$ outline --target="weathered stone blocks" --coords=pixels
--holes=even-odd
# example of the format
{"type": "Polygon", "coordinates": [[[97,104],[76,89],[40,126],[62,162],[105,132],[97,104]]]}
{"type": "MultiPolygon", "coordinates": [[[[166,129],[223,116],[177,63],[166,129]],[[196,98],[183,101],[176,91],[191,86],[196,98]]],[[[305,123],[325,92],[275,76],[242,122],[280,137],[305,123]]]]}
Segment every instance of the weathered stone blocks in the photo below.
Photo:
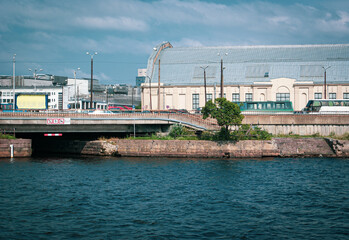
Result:
{"type": "Polygon", "coordinates": [[[0,157],[7,158],[11,157],[11,150],[10,145],[13,145],[13,156],[16,157],[30,157],[32,153],[32,140],[30,139],[0,139],[0,157]]]}

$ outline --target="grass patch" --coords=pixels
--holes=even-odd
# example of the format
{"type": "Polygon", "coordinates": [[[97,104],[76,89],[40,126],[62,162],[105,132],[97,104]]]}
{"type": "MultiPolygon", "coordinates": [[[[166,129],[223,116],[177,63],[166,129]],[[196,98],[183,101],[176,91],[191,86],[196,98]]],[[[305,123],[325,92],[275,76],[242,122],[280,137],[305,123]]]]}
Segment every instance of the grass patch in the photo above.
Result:
{"type": "Polygon", "coordinates": [[[11,135],[5,134],[0,133],[0,139],[17,139],[15,137],[11,135]]]}
{"type": "Polygon", "coordinates": [[[291,134],[279,134],[274,136],[274,137],[281,138],[292,138],[296,139],[307,138],[324,138],[324,136],[322,136],[318,133],[317,133],[310,135],[303,135],[295,134],[289,133],[291,134]]]}
{"type": "Polygon", "coordinates": [[[342,135],[338,135],[332,134],[331,133],[329,137],[334,139],[343,140],[349,140],[349,134],[348,132],[342,135]]]}
{"type": "Polygon", "coordinates": [[[165,136],[161,136],[154,134],[147,136],[136,136],[136,138],[132,136],[125,138],[130,140],[134,139],[141,140],[198,140],[197,136],[189,135],[191,136],[182,136],[174,137],[169,135],[165,136]]]}
{"type": "Polygon", "coordinates": [[[341,140],[349,140],[349,133],[346,133],[342,135],[337,135],[333,132],[329,134],[331,135],[325,136],[323,136],[318,133],[317,133],[310,135],[302,135],[290,133],[291,134],[281,134],[275,135],[275,137],[282,138],[293,138],[297,139],[306,138],[329,138],[341,140]]]}

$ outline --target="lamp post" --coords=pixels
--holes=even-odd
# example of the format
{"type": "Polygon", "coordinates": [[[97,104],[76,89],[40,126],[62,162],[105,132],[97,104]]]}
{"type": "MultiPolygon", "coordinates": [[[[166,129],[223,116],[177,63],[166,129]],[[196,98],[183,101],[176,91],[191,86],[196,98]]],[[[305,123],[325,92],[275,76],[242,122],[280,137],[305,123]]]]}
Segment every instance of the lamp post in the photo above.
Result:
{"type": "Polygon", "coordinates": [[[13,57],[13,104],[12,111],[16,110],[15,109],[15,60],[16,54],[14,54],[13,57]]]}
{"type": "Polygon", "coordinates": [[[134,105],[134,87],[132,86],[131,90],[132,88],[132,95],[131,93],[132,97],[132,109],[134,105]]]}
{"type": "Polygon", "coordinates": [[[328,69],[332,66],[327,66],[329,67],[324,68],[326,67],[322,67],[324,70],[324,99],[326,99],[327,93],[326,92],[327,88],[326,83],[326,73],[327,69],[328,69]]]}
{"type": "Polygon", "coordinates": [[[159,61],[158,76],[158,110],[160,110],[160,59],[159,57],[159,61]]]}
{"type": "Polygon", "coordinates": [[[209,67],[207,66],[203,67],[199,67],[202,68],[204,71],[204,87],[205,101],[205,105],[207,101],[206,84],[206,69],[209,67]]]}
{"type": "Polygon", "coordinates": [[[76,68],[78,69],[74,70],[74,74],[75,84],[74,83],[75,87],[75,95],[74,93],[75,97],[75,112],[77,109],[77,89],[76,74],[77,70],[80,70],[80,68],[76,68]]]}
{"type": "MultiPolygon", "coordinates": [[[[34,71],[34,91],[36,91],[36,86],[37,72],[43,71],[43,69],[39,69],[39,70],[35,68],[34,71]]],[[[29,68],[28,70],[31,71],[33,70],[29,68]]]]}
{"type": "Polygon", "coordinates": [[[90,108],[94,107],[93,106],[93,56],[99,54],[96,52],[92,53],[86,52],[86,54],[91,56],[91,76],[90,91],[91,96],[90,97],[90,108]]]}
{"type": "Polygon", "coordinates": [[[149,76],[145,76],[149,79],[149,91],[150,105],[150,110],[152,110],[152,99],[151,94],[152,96],[151,87],[151,78],[149,76]]]}
{"type": "MultiPolygon", "coordinates": [[[[158,64],[159,62],[158,69],[158,110],[160,110],[160,55],[159,57],[158,64]]],[[[153,48],[154,51],[157,51],[158,49],[157,48],[153,48]]],[[[159,50],[159,53],[157,54],[159,54],[162,49],[161,47],[159,50]]],[[[155,62],[154,63],[155,65],[155,62]]]]}
{"type": "Polygon", "coordinates": [[[109,105],[108,102],[109,102],[108,95],[108,86],[106,86],[106,110],[109,110],[108,105],[109,105]]]}
{"type": "Polygon", "coordinates": [[[229,54],[227,53],[223,54],[219,53],[216,55],[221,56],[221,62],[220,60],[221,66],[221,96],[219,97],[223,98],[224,96],[224,88],[223,73],[223,68],[224,70],[223,65],[223,58],[224,54],[225,56],[229,54]]]}

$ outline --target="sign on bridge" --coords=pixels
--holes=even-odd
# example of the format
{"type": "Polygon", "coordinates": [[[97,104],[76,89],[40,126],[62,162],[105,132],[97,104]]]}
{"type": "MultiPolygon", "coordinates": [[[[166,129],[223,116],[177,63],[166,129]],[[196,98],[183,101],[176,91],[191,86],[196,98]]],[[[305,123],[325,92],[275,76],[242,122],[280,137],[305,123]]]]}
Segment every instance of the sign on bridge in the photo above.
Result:
{"type": "Polygon", "coordinates": [[[47,118],[46,124],[49,125],[59,125],[70,124],[70,118],[47,118]]]}

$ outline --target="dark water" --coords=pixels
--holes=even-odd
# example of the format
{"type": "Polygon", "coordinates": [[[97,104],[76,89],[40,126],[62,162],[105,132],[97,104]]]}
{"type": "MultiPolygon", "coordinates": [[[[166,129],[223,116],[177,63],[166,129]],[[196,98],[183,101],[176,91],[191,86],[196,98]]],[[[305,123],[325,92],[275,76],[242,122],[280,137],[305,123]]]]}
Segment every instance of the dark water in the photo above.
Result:
{"type": "Polygon", "coordinates": [[[97,158],[34,158],[30,159],[0,160],[0,239],[7,239],[349,239],[349,159],[283,159],[261,160],[209,160],[126,158],[97,158]]]}

